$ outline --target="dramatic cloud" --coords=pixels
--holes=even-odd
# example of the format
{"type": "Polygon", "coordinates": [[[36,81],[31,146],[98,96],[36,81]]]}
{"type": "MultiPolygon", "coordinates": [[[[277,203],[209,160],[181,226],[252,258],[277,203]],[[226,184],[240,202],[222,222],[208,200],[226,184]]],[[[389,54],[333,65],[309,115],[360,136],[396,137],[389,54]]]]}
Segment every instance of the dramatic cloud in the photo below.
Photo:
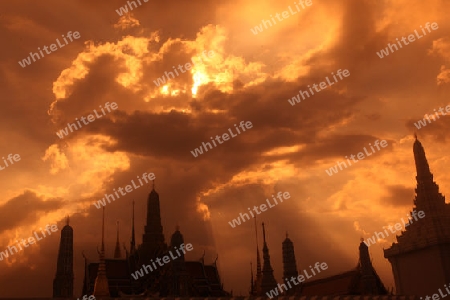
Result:
{"type": "MultiPolygon", "coordinates": [[[[311,6],[255,35],[251,30],[269,17],[285,10],[294,1],[172,1],[168,3],[150,1],[121,16],[117,12],[127,1],[65,1],[49,0],[43,3],[19,0],[1,3],[0,33],[7,43],[1,48],[0,81],[2,93],[0,158],[19,153],[22,160],[1,170],[0,239],[4,248],[47,224],[65,225],[67,214],[74,232],[75,292],[80,295],[84,268],[82,251],[91,262],[98,258],[96,247],[100,244],[101,211],[93,206],[94,202],[146,172],[153,172],[157,179],[106,206],[106,233],[107,257],[113,254],[116,219],[120,222],[120,240],[129,248],[132,200],[136,201],[136,233],[140,244],[146,217],[146,199],[153,183],[160,196],[162,223],[167,242],[178,224],[187,244],[192,242],[194,249],[186,258],[197,261],[206,252],[205,261],[210,264],[219,254],[218,265],[225,289],[237,295],[247,295],[251,260],[255,266],[256,237],[253,219],[233,229],[228,222],[280,191],[289,191],[291,198],[258,216],[257,224],[259,248],[262,249],[261,222],[265,222],[275,279],[281,282],[282,268],[281,244],[287,234],[294,243],[299,270],[317,261],[326,261],[329,268],[319,276],[328,276],[348,270],[356,265],[359,241],[406,215],[414,204],[415,170],[412,146],[416,131],[424,146],[434,178],[444,195],[450,195],[448,117],[444,116],[419,129],[414,124],[435,109],[449,105],[450,51],[448,13],[450,2],[443,0],[422,1],[313,0],[311,6]],[[437,30],[381,59],[376,53],[428,22],[438,22],[437,30]],[[387,140],[388,146],[331,177],[325,171],[348,156],[362,151],[377,140],[387,140]],[[195,158],[190,152],[243,121],[251,121],[252,128],[195,158]],[[18,62],[69,32],[79,31],[80,38],[22,68],[18,62]],[[339,69],[349,71],[351,75],[322,90],[313,87],[334,77],[339,69]],[[314,94],[293,106],[288,102],[300,92],[313,90],[314,94]],[[62,138],[56,134],[71,124],[78,128],[62,138]],[[103,114],[101,110],[114,101],[119,108],[103,114]],[[95,111],[101,115],[88,123],[80,123],[95,111]]],[[[0,276],[1,297],[47,297],[51,295],[60,231],[38,244],[28,248],[7,262],[0,276]]],[[[381,246],[369,249],[375,266],[386,286],[394,286],[391,267],[384,257],[381,246]]],[[[380,245],[387,248],[396,238],[391,236],[380,245]]]]}

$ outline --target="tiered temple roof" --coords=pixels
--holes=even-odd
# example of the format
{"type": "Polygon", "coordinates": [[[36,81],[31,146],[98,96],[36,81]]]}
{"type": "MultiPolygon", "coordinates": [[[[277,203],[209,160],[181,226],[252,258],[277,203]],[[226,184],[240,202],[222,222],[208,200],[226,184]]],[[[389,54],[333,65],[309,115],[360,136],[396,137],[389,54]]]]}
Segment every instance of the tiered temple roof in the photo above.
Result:
{"type": "Polygon", "coordinates": [[[401,232],[401,235],[397,236],[397,242],[392,244],[392,246],[384,251],[386,258],[403,253],[417,250],[444,243],[450,243],[450,214],[450,204],[445,204],[445,198],[439,191],[439,186],[435,183],[426,158],[424,149],[421,143],[416,138],[413,148],[417,173],[416,180],[417,180],[416,195],[414,202],[415,207],[412,209],[417,212],[422,210],[425,214],[425,218],[415,220],[401,232]]]}

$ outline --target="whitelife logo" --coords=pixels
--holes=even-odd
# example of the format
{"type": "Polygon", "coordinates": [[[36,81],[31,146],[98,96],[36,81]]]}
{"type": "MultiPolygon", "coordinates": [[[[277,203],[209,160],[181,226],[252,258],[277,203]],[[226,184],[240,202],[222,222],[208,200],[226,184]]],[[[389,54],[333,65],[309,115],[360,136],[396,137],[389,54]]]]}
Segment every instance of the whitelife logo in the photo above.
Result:
{"type": "MultiPolygon", "coordinates": [[[[35,242],[43,239],[46,235],[44,231],[41,227],[40,229],[43,236],[44,237],[40,238],[37,232],[34,232],[34,236],[36,237],[36,241],[34,237],[29,237],[27,242],[24,238],[20,242],[16,240],[17,244],[17,248],[18,246],[20,250],[23,250],[21,244],[26,248],[30,245],[34,244],[35,242]]],[[[4,260],[2,259],[4,258],[8,258],[9,256],[8,251],[10,252],[11,256],[15,253],[18,253],[19,250],[14,246],[8,246],[6,250],[4,252],[0,252],[0,261],[4,260]],[[14,253],[13,254],[12,249],[14,249],[14,253]]],[[[46,225],[45,228],[46,232],[47,231],[48,235],[51,235],[51,232],[55,232],[58,230],[57,225],[53,224],[55,225],[46,225]]]]}
{"type": "MultiPolygon", "coordinates": [[[[288,7],[290,11],[284,11],[281,13],[282,19],[280,19],[280,13],[276,13],[275,15],[280,23],[282,20],[286,19],[291,15],[298,14],[296,13],[301,11],[300,10],[299,6],[298,7],[297,2],[294,2],[295,5],[297,9],[297,12],[296,12],[292,10],[291,6],[288,7]]],[[[267,30],[267,24],[269,24],[271,28],[273,26],[270,20],[265,20],[263,19],[261,24],[259,25],[254,27],[254,29],[250,29],[253,34],[256,35],[264,30],[263,25],[267,30]]],[[[308,7],[312,5],[312,0],[306,0],[304,4],[304,0],[299,0],[299,5],[301,5],[302,9],[305,9],[305,3],[308,7]]],[[[276,24],[276,22],[273,16],[271,14],[270,16],[274,24],[276,24]]]]}
{"type": "MultiPolygon", "coordinates": [[[[212,145],[208,142],[203,142],[201,146],[199,148],[195,148],[194,151],[190,151],[192,155],[196,158],[197,157],[201,154],[203,154],[203,152],[202,145],[205,150],[206,153],[209,149],[205,146],[209,146],[211,150],[213,149],[212,145]]],[[[220,144],[222,144],[230,139],[229,135],[227,133],[223,133],[225,134],[222,134],[223,141],[220,140],[221,137],[218,134],[213,140],[213,137],[210,137],[215,148],[217,146],[214,140],[214,139],[220,144]]],[[[252,123],[250,121],[246,121],[244,125],[244,121],[241,121],[239,126],[245,133],[245,128],[250,129],[253,127],[252,123]]],[[[231,128],[229,128],[228,131],[231,135],[232,138],[236,137],[237,135],[232,132],[231,128]]],[[[235,123],[234,125],[236,130],[239,135],[241,133],[239,129],[235,123]]]]}
{"type": "MultiPolygon", "coordinates": [[[[158,87],[165,84],[166,82],[166,77],[168,82],[169,80],[169,76],[170,74],[172,79],[175,79],[175,74],[170,71],[166,71],[164,75],[156,80],[153,80],[154,84],[158,87]]],[[[183,66],[179,64],[177,68],[181,71],[180,72],[184,73],[187,71],[191,70],[192,67],[196,65],[192,57],[191,59],[192,63],[192,66],[188,61],[184,66],[186,70],[183,70],[183,66]]],[[[208,57],[211,58],[214,56],[214,51],[210,50],[208,53],[208,57]]],[[[181,75],[177,72],[177,71],[175,66],[173,66],[173,70],[177,76],[181,75]]],[[[205,54],[206,50],[203,51],[203,55],[206,59],[207,57],[205,54]]],[[[199,57],[199,61],[203,62],[202,57],[199,57]]]]}
{"type": "MultiPolygon", "coordinates": [[[[341,73],[341,69],[340,69],[336,72],[337,74],[335,75],[332,71],[332,75],[334,79],[334,82],[330,82],[330,81],[327,75],[326,79],[326,82],[324,81],[319,84],[313,84],[312,89],[309,84],[308,86],[309,90],[312,96],[314,93],[313,89],[317,92],[319,92],[334,84],[338,82],[338,80],[335,76],[337,75],[340,79],[341,80],[345,79],[341,76],[347,77],[350,76],[350,72],[346,69],[341,73]],[[317,89],[319,85],[320,89],[317,89]]],[[[310,95],[308,91],[304,91],[300,90],[298,94],[290,99],[288,99],[288,102],[293,106],[297,103],[301,103],[300,95],[304,101],[306,99],[305,94],[309,99],[310,95]]]]}
{"type": "MultiPolygon", "coordinates": [[[[144,185],[141,180],[140,176],[136,176],[138,180],[141,185],[139,186],[135,185],[135,184],[134,180],[130,180],[133,185],[134,186],[128,185],[125,188],[126,193],[123,192],[124,189],[121,187],[117,188],[122,196],[123,196],[144,185]]],[[[96,201],[98,202],[93,205],[99,210],[102,206],[106,206],[106,201],[111,204],[111,200],[115,202],[116,199],[113,194],[106,194],[105,192],[105,197],[104,197],[100,200],[96,201]]],[[[142,176],[142,180],[143,178],[146,183],[150,182],[146,179],[154,180],[156,178],[154,174],[155,173],[144,173],[142,176]]],[[[114,193],[117,197],[117,199],[121,197],[120,196],[116,190],[117,189],[113,189],[114,193]]]]}
{"type": "MultiPolygon", "coordinates": [[[[34,63],[36,61],[35,57],[37,57],[37,59],[41,59],[44,55],[44,54],[40,48],[39,46],[38,49],[39,53],[34,53],[30,52],[30,54],[27,58],[22,60],[22,62],[18,62],[21,67],[23,68],[31,64],[31,59],[32,59],[34,63]],[[41,56],[38,56],[40,52],[41,56]]],[[[61,44],[58,38],[56,40],[58,44],[59,48],[57,48],[56,44],[51,44],[50,47],[44,46],[43,49],[46,53],[46,54],[50,54],[53,52],[50,52],[46,49],[50,48],[50,50],[54,52],[60,48],[61,48],[68,44],[68,43],[66,39],[63,34],[62,36],[66,44],[64,45],[61,44]]],[[[72,36],[75,40],[80,38],[80,34],[77,30],[72,34],[71,30],[67,33],[67,37],[71,42],[73,41],[72,36]]]]}
{"type": "MultiPolygon", "coordinates": [[[[324,171],[330,176],[331,176],[338,173],[338,167],[342,170],[343,170],[342,165],[346,167],[347,169],[347,165],[346,163],[341,161],[342,162],[337,162],[337,164],[333,167],[332,167],[324,171]]],[[[350,160],[351,159],[352,159],[354,163],[356,163],[365,158],[365,156],[363,152],[359,152],[356,156],[357,156],[358,160],[355,160],[355,155],[350,155],[350,159],[349,160],[346,155],[345,157],[350,166],[352,165],[350,160]]],[[[374,145],[378,150],[379,152],[380,148],[380,145],[384,148],[388,146],[388,144],[386,140],[382,140],[380,143],[377,139],[374,144],[374,145]]],[[[373,152],[367,152],[367,151],[366,147],[363,148],[367,156],[370,156],[376,152],[370,142],[369,145],[373,152]]]]}
{"type": "MultiPolygon", "coordinates": [[[[425,212],[420,210],[417,214],[415,210],[414,209],[411,213],[412,219],[407,213],[408,221],[406,224],[403,218],[401,220],[403,224],[397,223],[393,226],[389,224],[388,228],[393,234],[397,231],[399,231],[405,228],[413,223],[413,217],[415,221],[418,221],[417,216],[421,219],[425,217],[425,212]],[[394,227],[396,228],[393,232],[392,228],[394,227]]],[[[376,244],[377,241],[381,239],[385,239],[384,233],[377,232],[376,231],[372,238],[368,238],[366,243],[366,241],[363,242],[366,244],[367,248],[368,247],[372,244],[376,244]]],[[[387,230],[385,228],[384,232],[386,234],[386,238],[389,234],[387,230]]]]}
{"type": "MultiPolygon", "coordinates": [[[[128,9],[127,5],[124,6],[117,10],[116,8],[117,15],[121,16],[126,13],[128,13],[128,9]]],[[[130,10],[133,10],[133,7],[132,8],[131,4],[134,4],[135,7],[134,8],[137,8],[138,6],[135,1],[127,1],[127,3],[130,8],[130,10]]],[[[141,4],[142,6],[141,0],[138,0],[137,1],[141,7],[141,4]]],[[[142,0],[145,4],[146,3],[150,0],[142,0]]]]}
{"type": "MultiPolygon", "coordinates": [[[[317,274],[315,272],[312,266],[309,266],[311,271],[312,275],[309,275],[306,269],[304,270],[303,271],[305,275],[305,276],[299,274],[297,278],[293,276],[289,279],[285,278],[285,280],[290,289],[292,287],[289,281],[290,280],[293,284],[297,285],[305,281],[305,277],[306,275],[306,279],[312,278],[314,276],[321,272],[321,270],[325,270],[328,269],[328,265],[324,262],[319,264],[317,261],[313,267],[317,270],[317,274]]],[[[283,293],[283,285],[286,292],[288,289],[286,285],[287,284],[278,284],[277,288],[273,289],[268,292],[266,292],[266,295],[271,299],[278,296],[278,295],[283,293]],[[278,288],[280,291],[280,293],[278,293],[278,288]]]]}
{"type": "Polygon", "coordinates": [[[3,170],[9,166],[7,162],[8,159],[11,165],[15,163],[13,161],[13,158],[15,162],[17,162],[21,160],[21,159],[19,154],[16,154],[12,155],[11,153],[7,156],[7,161],[4,157],[2,157],[3,161],[5,165],[5,167],[2,167],[0,163],[0,171],[3,170]]]}
{"type": "MultiPolygon", "coordinates": [[[[55,134],[61,139],[65,137],[63,136],[67,136],[69,133],[69,128],[71,133],[72,132],[73,132],[72,128],[73,126],[75,131],[82,127],[78,118],[76,118],[76,122],[78,123],[79,127],[77,127],[75,123],[68,123],[66,127],[55,134]]],[[[83,115],[80,119],[85,125],[87,125],[91,122],[94,122],[96,119],[93,114],[89,114],[86,119],[83,115]],[[86,124],[86,120],[87,118],[88,122],[86,124]]],[[[99,115],[95,109],[93,111],[98,120],[98,118],[100,118],[106,114],[101,105],[100,106],[101,110],[103,113],[103,115],[99,115]]],[[[116,102],[112,102],[111,104],[111,108],[115,111],[118,107],[118,106],[116,102]]],[[[105,103],[105,108],[109,111],[107,112],[111,112],[109,102],[105,103]]]]}
{"type": "MultiPolygon", "coordinates": [[[[395,47],[395,51],[398,51],[399,49],[395,43],[393,44],[388,43],[388,47],[377,52],[376,53],[380,58],[381,59],[390,54],[389,49],[393,54],[395,47]]],[[[414,30],[415,35],[413,34],[408,35],[408,37],[409,43],[407,42],[405,37],[402,37],[401,40],[404,44],[405,46],[409,44],[410,43],[414,42],[416,37],[419,39],[423,37],[416,31],[418,30],[414,30]]],[[[430,25],[430,22],[426,22],[425,28],[427,28],[429,34],[431,32],[430,27],[434,30],[438,30],[438,24],[435,22],[430,25]]],[[[400,42],[398,38],[396,38],[398,44],[400,48],[402,48],[402,44],[400,42]]],[[[424,35],[426,35],[427,34],[424,29],[420,26],[424,35]]]]}
{"type": "MultiPolygon", "coordinates": [[[[232,228],[235,228],[236,226],[241,224],[241,218],[243,223],[246,221],[244,217],[245,215],[249,221],[251,219],[250,218],[248,214],[246,213],[242,214],[241,212],[237,219],[234,219],[230,222],[228,222],[232,228]]],[[[285,200],[290,198],[290,196],[289,192],[278,192],[277,197],[280,201],[281,202],[283,202],[283,199],[281,197],[282,195],[285,200]]],[[[261,204],[259,207],[261,211],[261,212],[258,211],[258,207],[254,206],[253,209],[257,214],[261,214],[263,212],[267,210],[267,208],[266,204],[261,204]]],[[[269,206],[268,208],[276,207],[274,206],[278,205],[278,203],[275,197],[272,194],[272,197],[275,203],[275,205],[271,205],[269,199],[266,199],[266,201],[269,206]]],[[[249,207],[248,209],[253,218],[255,217],[253,213],[249,207]]]]}
{"type": "MultiPolygon", "coordinates": [[[[89,296],[89,299],[87,295],[84,295],[82,298],[82,300],[95,300],[96,299],[94,295],[89,296]]],[[[80,300],[78,297],[77,300],[80,300]]]]}
{"type": "MultiPolygon", "coordinates": [[[[426,126],[427,125],[426,121],[427,119],[428,123],[431,123],[431,118],[435,121],[438,119],[440,119],[438,112],[437,113],[435,108],[434,110],[434,114],[436,115],[431,115],[427,114],[423,120],[418,120],[418,122],[414,124],[417,129],[421,129],[421,128],[426,126]]],[[[443,116],[447,115],[448,114],[444,113],[444,108],[440,107],[438,110],[441,114],[443,116]]],[[[448,113],[450,113],[450,105],[448,105],[445,107],[445,111],[448,113]]]]}
{"type": "MultiPolygon", "coordinates": [[[[191,243],[186,244],[186,247],[183,242],[179,247],[179,249],[175,247],[173,248],[179,256],[175,256],[172,254],[172,250],[169,251],[170,256],[169,255],[165,255],[162,259],[160,258],[159,257],[155,259],[155,260],[161,268],[162,267],[166,264],[170,262],[170,257],[175,260],[185,254],[186,254],[186,250],[189,251],[193,250],[193,247],[191,243]],[[181,250],[184,253],[182,254],[177,250],[181,250]],[[164,263],[161,263],[161,259],[163,262],[164,263]]],[[[152,258],[150,262],[151,262],[153,266],[153,269],[151,265],[143,265],[141,269],[137,271],[130,275],[135,279],[133,280],[138,280],[139,278],[144,276],[144,272],[145,270],[145,274],[149,274],[148,269],[152,272],[158,268],[152,258]]]]}
{"type": "MultiPolygon", "coordinates": [[[[442,293],[442,292],[441,288],[438,289],[439,293],[440,294],[433,294],[432,297],[431,297],[427,295],[425,296],[425,300],[439,300],[443,298],[444,298],[450,294],[450,291],[448,286],[446,285],[448,284],[444,284],[445,289],[449,294],[442,293]]],[[[421,300],[424,298],[420,297],[421,300]]],[[[449,285],[450,287],[450,284],[449,285]]]]}

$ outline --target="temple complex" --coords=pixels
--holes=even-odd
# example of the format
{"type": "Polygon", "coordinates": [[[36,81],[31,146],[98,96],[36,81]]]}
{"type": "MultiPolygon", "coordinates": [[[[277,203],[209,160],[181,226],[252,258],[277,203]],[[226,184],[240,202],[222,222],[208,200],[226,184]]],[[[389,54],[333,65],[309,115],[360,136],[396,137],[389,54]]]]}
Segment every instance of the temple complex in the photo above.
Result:
{"type": "MultiPolygon", "coordinates": [[[[424,148],[416,138],[413,148],[417,176],[413,211],[424,211],[425,217],[418,222],[412,222],[397,237],[397,241],[384,251],[384,256],[391,263],[396,287],[396,296],[386,289],[372,264],[368,247],[362,240],[359,246],[359,258],[354,268],[347,271],[320,279],[307,280],[280,293],[278,297],[282,299],[326,299],[331,296],[348,299],[363,295],[368,299],[417,299],[421,296],[432,295],[450,281],[450,204],[445,204],[445,198],[439,191],[439,186],[435,183],[426,158],[424,148]]],[[[98,299],[105,298],[135,298],[174,297],[231,298],[233,294],[224,291],[216,263],[217,259],[212,264],[205,264],[204,256],[196,261],[186,261],[183,253],[169,262],[136,279],[131,276],[145,265],[150,265],[158,257],[162,257],[184,244],[184,238],[178,225],[167,243],[162,229],[159,196],[153,187],[147,199],[147,218],[141,245],[136,243],[134,221],[134,200],[132,208],[132,228],[130,246],[121,250],[119,236],[119,226],[117,222],[117,234],[113,258],[105,257],[104,231],[105,209],[103,206],[101,247],[97,261],[92,261],[85,256],[85,268],[82,295],[93,295],[98,299]]],[[[53,298],[73,298],[73,230],[67,219],[67,224],[61,231],[61,240],[59,248],[56,274],[53,283],[53,298]]],[[[275,278],[271,264],[265,224],[262,222],[263,242],[262,246],[263,258],[262,264],[259,249],[256,217],[255,220],[256,246],[256,270],[255,275],[251,264],[250,298],[266,298],[268,292],[280,287],[275,278]]],[[[284,278],[298,277],[299,273],[294,248],[294,242],[287,235],[282,244],[283,278],[281,284],[285,283],[284,278]]]]}
{"type": "Polygon", "coordinates": [[[104,250],[104,225],[102,225],[102,246],[99,256],[99,262],[91,262],[85,256],[85,270],[82,295],[88,295],[92,294],[97,297],[143,297],[147,296],[156,297],[217,297],[230,296],[223,289],[216,263],[218,259],[209,265],[205,264],[203,257],[197,261],[185,261],[184,254],[151,272],[147,272],[136,280],[132,275],[144,265],[149,265],[158,257],[168,255],[169,251],[178,248],[185,241],[178,227],[171,237],[169,246],[166,244],[161,221],[159,195],[153,187],[147,199],[147,220],[141,244],[136,248],[134,221],[134,201],[133,203],[131,240],[129,250],[125,249],[125,258],[121,257],[118,226],[117,230],[117,240],[113,258],[105,258],[104,250]]]}

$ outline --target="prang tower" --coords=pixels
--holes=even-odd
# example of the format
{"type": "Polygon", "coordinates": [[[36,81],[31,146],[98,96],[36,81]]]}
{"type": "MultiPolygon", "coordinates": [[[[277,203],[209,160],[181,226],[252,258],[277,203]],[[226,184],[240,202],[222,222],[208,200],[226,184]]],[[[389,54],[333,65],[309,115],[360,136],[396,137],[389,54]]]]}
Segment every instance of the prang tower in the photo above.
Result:
{"type": "Polygon", "coordinates": [[[422,218],[418,218],[408,225],[390,248],[384,250],[384,257],[388,259],[391,264],[395,281],[397,294],[423,296],[433,294],[450,281],[450,205],[445,203],[445,198],[439,191],[439,186],[433,181],[433,175],[430,171],[423,146],[416,138],[413,148],[417,176],[416,177],[417,184],[413,210],[417,213],[422,210],[426,215],[422,218]]]}
{"type": "MultiPolygon", "coordinates": [[[[261,291],[262,279],[262,272],[260,255],[258,243],[257,224],[256,219],[256,215],[255,218],[255,225],[256,245],[256,261],[257,265],[256,272],[256,277],[253,283],[251,290],[251,295],[256,296],[261,295],[262,289],[261,291]]],[[[253,281],[253,274],[252,276],[251,275],[253,281]]]]}
{"type": "Polygon", "coordinates": [[[275,279],[273,274],[273,270],[271,266],[270,259],[269,250],[266,242],[264,221],[262,224],[263,232],[263,266],[262,275],[261,292],[261,296],[265,296],[267,292],[277,287],[277,283],[275,279]]]}
{"type": "MultiPolygon", "coordinates": [[[[295,255],[293,242],[288,238],[288,234],[286,232],[286,239],[282,242],[283,264],[283,279],[291,280],[291,277],[297,278],[298,274],[295,255]]],[[[295,287],[287,290],[286,295],[294,295],[299,290],[300,286],[295,286],[295,287]]]]}
{"type": "Polygon", "coordinates": [[[53,298],[69,298],[73,297],[73,283],[74,279],[73,264],[73,230],[71,226],[69,226],[69,219],[67,216],[66,224],[61,231],[61,237],[59,250],[58,252],[57,269],[55,277],[53,281],[53,298]]]}
{"type": "Polygon", "coordinates": [[[163,228],[161,223],[160,208],[159,194],[155,190],[153,182],[153,187],[148,197],[147,204],[147,218],[146,222],[145,231],[143,235],[143,242],[139,249],[139,265],[148,264],[150,260],[163,254],[167,249],[167,247],[163,233],[163,228]]]}

